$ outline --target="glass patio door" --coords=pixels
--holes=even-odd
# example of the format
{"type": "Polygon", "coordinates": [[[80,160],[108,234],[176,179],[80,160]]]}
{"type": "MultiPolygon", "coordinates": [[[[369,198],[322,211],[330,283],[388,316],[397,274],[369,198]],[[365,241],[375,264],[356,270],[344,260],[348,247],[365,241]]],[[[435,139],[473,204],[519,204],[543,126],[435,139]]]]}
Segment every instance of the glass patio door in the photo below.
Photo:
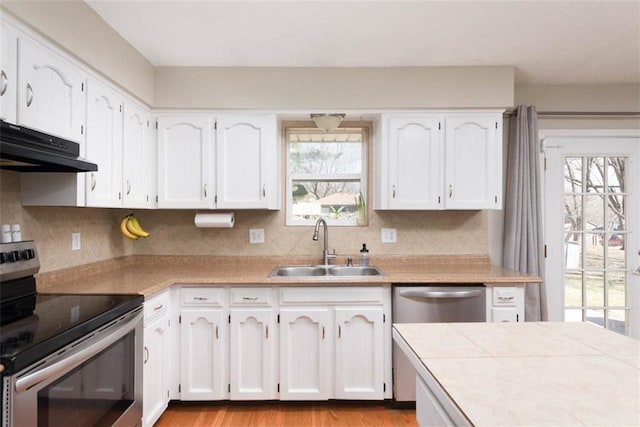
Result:
{"type": "Polygon", "coordinates": [[[640,318],[636,312],[640,307],[640,275],[637,270],[640,265],[640,243],[637,235],[640,231],[640,171],[640,137],[544,137],[545,164],[545,241],[547,246],[546,277],[549,298],[550,320],[585,321],[597,324],[613,331],[638,337],[640,333],[640,318]]]}

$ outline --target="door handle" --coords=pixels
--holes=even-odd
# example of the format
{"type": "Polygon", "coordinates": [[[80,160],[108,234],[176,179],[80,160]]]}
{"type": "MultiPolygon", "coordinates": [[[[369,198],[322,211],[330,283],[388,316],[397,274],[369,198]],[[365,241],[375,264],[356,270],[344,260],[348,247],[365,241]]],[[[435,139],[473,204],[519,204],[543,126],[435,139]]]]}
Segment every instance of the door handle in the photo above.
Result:
{"type": "Polygon", "coordinates": [[[26,88],[27,92],[27,96],[26,105],[28,108],[32,104],[33,98],[33,90],[30,84],[31,83],[27,83],[27,87],[26,88]]]}
{"type": "Polygon", "coordinates": [[[413,290],[400,290],[400,296],[411,299],[432,299],[455,298],[471,298],[480,296],[482,294],[482,290],[446,291],[413,290]]]}
{"type": "Polygon", "coordinates": [[[0,96],[4,95],[8,87],[8,79],[5,71],[3,69],[0,73],[0,96]]]}

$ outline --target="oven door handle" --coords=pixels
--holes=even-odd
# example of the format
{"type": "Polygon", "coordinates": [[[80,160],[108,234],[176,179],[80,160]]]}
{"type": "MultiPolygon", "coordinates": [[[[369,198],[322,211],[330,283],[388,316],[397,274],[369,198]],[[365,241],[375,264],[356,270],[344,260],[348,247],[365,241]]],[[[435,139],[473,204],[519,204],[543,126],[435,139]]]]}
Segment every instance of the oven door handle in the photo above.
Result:
{"type": "Polygon", "coordinates": [[[468,298],[477,297],[482,294],[482,290],[446,291],[418,290],[400,290],[400,296],[411,299],[448,298],[468,298]]]}
{"type": "Polygon", "coordinates": [[[141,314],[137,312],[137,315],[126,323],[120,326],[113,332],[92,345],[73,354],[49,366],[26,375],[16,380],[15,387],[15,391],[19,393],[28,389],[62,372],[68,371],[81,364],[95,355],[101,352],[126,335],[134,329],[136,324],[140,321],[141,314]]]}

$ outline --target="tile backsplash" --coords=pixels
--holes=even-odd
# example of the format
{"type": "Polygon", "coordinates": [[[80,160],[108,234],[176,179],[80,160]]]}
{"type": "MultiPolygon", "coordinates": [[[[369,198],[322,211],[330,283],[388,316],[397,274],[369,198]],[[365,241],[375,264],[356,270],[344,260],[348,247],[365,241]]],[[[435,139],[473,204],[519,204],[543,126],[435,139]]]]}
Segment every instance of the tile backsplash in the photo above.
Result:
{"type": "MultiPolygon", "coordinates": [[[[41,259],[41,273],[131,254],[196,255],[321,255],[323,241],[312,241],[313,227],[285,227],[284,211],[235,211],[235,227],[230,229],[201,229],[194,226],[195,210],[134,210],[143,228],[152,234],[150,238],[133,241],[128,240],[119,234],[119,222],[122,216],[131,211],[126,209],[77,208],[63,207],[22,207],[20,200],[20,174],[12,171],[0,171],[0,223],[21,223],[23,239],[35,239],[41,259]],[[265,243],[249,244],[249,232],[250,228],[263,228],[265,233],[265,243]],[[71,251],[71,233],[81,232],[81,250],[71,251]]],[[[369,211],[369,225],[365,227],[329,227],[329,247],[339,254],[356,256],[362,243],[367,243],[372,259],[379,255],[488,254],[487,212],[481,211],[369,211]],[[397,243],[381,243],[380,228],[397,228],[397,243]]]]}

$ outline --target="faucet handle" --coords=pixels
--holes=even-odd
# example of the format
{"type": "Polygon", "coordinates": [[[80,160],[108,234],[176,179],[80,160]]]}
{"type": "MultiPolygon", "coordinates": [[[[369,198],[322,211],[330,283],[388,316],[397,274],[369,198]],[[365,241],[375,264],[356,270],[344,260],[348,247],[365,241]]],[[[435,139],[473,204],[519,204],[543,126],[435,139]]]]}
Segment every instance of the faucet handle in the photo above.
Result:
{"type": "Polygon", "coordinates": [[[349,257],[347,259],[347,266],[353,266],[353,258],[349,257]]]}

